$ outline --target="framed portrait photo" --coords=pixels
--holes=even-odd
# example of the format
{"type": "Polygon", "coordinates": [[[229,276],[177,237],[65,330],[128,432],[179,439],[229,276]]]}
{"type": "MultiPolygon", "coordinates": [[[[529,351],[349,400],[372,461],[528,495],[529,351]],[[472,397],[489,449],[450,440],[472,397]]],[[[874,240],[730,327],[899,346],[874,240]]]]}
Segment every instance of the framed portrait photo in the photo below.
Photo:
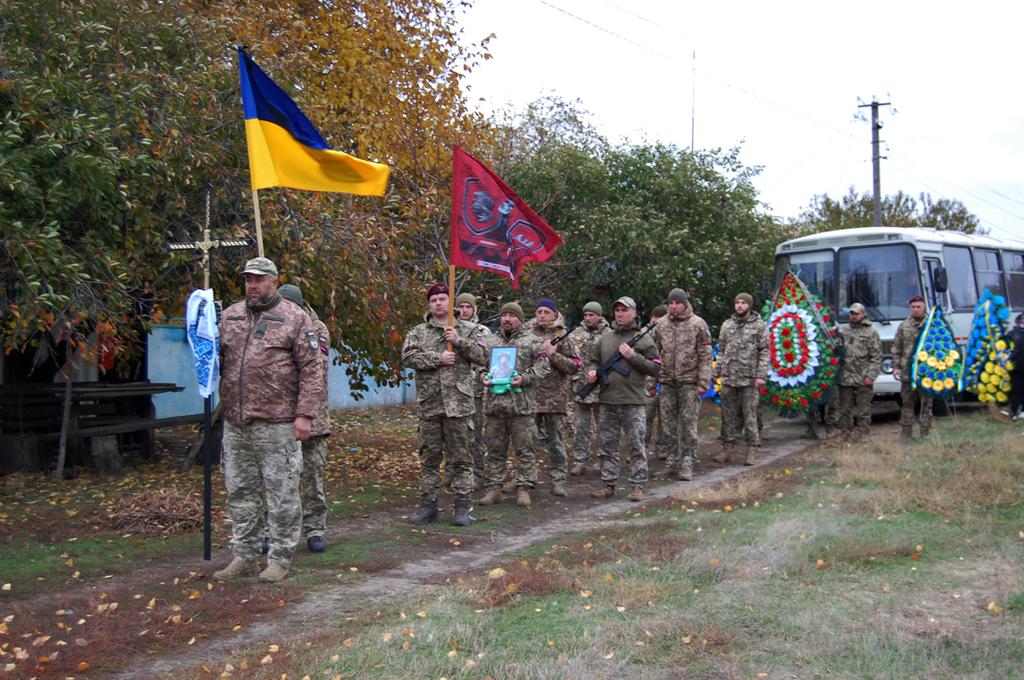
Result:
{"type": "Polygon", "coordinates": [[[517,347],[496,347],[491,350],[489,365],[490,380],[506,379],[511,377],[516,365],[517,351],[517,347]]]}

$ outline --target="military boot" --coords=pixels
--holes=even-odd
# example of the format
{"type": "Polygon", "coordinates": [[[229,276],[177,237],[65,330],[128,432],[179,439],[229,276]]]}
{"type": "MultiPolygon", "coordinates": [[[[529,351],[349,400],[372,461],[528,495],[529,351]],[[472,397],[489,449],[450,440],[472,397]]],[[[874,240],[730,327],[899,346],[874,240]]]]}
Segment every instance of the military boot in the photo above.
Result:
{"type": "Polygon", "coordinates": [[[733,452],[734,448],[733,444],[723,444],[721,452],[713,456],[712,460],[717,463],[723,464],[728,462],[733,452]]]}
{"type": "Polygon", "coordinates": [[[479,502],[480,505],[488,506],[497,504],[502,501],[502,495],[500,490],[496,489],[492,489],[487,491],[483,498],[479,502]]]}
{"type": "Polygon", "coordinates": [[[564,483],[560,482],[553,482],[551,492],[552,495],[558,497],[563,497],[567,496],[567,492],[564,483]]]}
{"type": "Polygon", "coordinates": [[[615,494],[615,485],[606,485],[599,489],[591,492],[591,497],[601,499],[606,499],[613,498],[615,494]]]}
{"type": "Polygon", "coordinates": [[[756,465],[757,461],[757,457],[756,453],[757,451],[756,447],[748,446],[746,449],[744,465],[749,466],[756,465]]]}
{"type": "Polygon", "coordinates": [[[575,463],[570,470],[570,475],[575,476],[585,476],[587,471],[585,463],[575,463]]]}
{"type": "Polygon", "coordinates": [[[234,558],[225,568],[215,572],[212,575],[215,580],[222,581],[229,580],[240,576],[254,574],[257,568],[256,561],[249,561],[238,558],[234,558]]]}
{"type": "Polygon", "coordinates": [[[271,563],[258,575],[258,580],[262,582],[273,583],[279,582],[285,578],[289,571],[289,567],[278,563],[271,563]]]}
{"type": "Polygon", "coordinates": [[[524,487],[519,487],[517,491],[517,499],[516,504],[521,507],[529,508],[533,504],[528,490],[524,487]]]}
{"type": "Polygon", "coordinates": [[[473,522],[474,518],[470,515],[471,501],[468,499],[456,499],[454,508],[454,512],[452,524],[456,526],[467,526],[473,522]]]}
{"type": "Polygon", "coordinates": [[[921,438],[925,438],[929,437],[930,433],[930,426],[926,426],[928,427],[921,427],[920,434],[921,434],[921,438]]]}
{"type": "Polygon", "coordinates": [[[693,472],[691,464],[685,464],[675,472],[675,476],[677,480],[684,481],[691,481],[693,477],[693,472]]]}
{"type": "Polygon", "coordinates": [[[632,502],[639,502],[643,500],[644,490],[642,486],[638,485],[634,485],[631,490],[631,491],[627,497],[628,500],[632,502]]]}
{"type": "Polygon", "coordinates": [[[913,433],[912,426],[904,426],[901,428],[900,439],[904,441],[911,441],[913,438],[913,433]]]}
{"type": "Polygon", "coordinates": [[[409,522],[415,525],[421,525],[438,521],[439,515],[437,501],[436,499],[423,499],[419,507],[409,518],[409,522]]]}

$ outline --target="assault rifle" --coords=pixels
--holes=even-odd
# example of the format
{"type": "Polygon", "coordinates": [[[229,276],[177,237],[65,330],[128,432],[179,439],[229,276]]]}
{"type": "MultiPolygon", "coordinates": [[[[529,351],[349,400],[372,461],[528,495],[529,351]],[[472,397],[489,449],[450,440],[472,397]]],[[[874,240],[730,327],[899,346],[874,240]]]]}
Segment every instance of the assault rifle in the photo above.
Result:
{"type": "MultiPolygon", "coordinates": [[[[593,383],[584,382],[575,393],[581,399],[586,398],[599,384],[604,385],[608,384],[608,373],[613,370],[623,376],[628,377],[632,370],[619,350],[617,350],[596,369],[597,381],[593,383]]],[[[654,329],[655,323],[650,323],[626,343],[630,347],[634,347],[636,343],[654,329]]]]}

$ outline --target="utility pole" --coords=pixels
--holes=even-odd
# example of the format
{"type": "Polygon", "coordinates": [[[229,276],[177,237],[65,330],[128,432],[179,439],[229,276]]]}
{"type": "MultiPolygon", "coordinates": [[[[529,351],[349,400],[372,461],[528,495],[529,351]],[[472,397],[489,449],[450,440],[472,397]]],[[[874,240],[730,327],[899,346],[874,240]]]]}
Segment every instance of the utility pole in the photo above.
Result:
{"type": "Polygon", "coordinates": [[[871,104],[859,104],[858,108],[871,107],[872,153],[873,181],[873,196],[874,226],[882,226],[881,211],[880,168],[879,139],[879,131],[882,126],[878,118],[879,106],[889,106],[891,102],[879,102],[873,97],[871,104]]]}

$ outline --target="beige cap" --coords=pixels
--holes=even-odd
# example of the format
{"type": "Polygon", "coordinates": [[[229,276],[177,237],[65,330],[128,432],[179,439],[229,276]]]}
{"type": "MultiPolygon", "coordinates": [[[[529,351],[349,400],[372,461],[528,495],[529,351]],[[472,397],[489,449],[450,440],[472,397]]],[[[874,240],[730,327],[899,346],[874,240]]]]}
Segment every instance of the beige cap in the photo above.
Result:
{"type": "Polygon", "coordinates": [[[267,275],[278,277],[278,270],[275,264],[269,259],[265,257],[256,257],[247,261],[242,274],[267,275]]]}
{"type": "Polygon", "coordinates": [[[852,313],[867,314],[866,309],[863,304],[858,302],[854,302],[850,307],[850,312],[852,313]]]}
{"type": "Polygon", "coordinates": [[[616,300],[613,306],[616,305],[621,304],[631,309],[636,310],[637,306],[633,298],[626,296],[622,296],[616,300]]]}

